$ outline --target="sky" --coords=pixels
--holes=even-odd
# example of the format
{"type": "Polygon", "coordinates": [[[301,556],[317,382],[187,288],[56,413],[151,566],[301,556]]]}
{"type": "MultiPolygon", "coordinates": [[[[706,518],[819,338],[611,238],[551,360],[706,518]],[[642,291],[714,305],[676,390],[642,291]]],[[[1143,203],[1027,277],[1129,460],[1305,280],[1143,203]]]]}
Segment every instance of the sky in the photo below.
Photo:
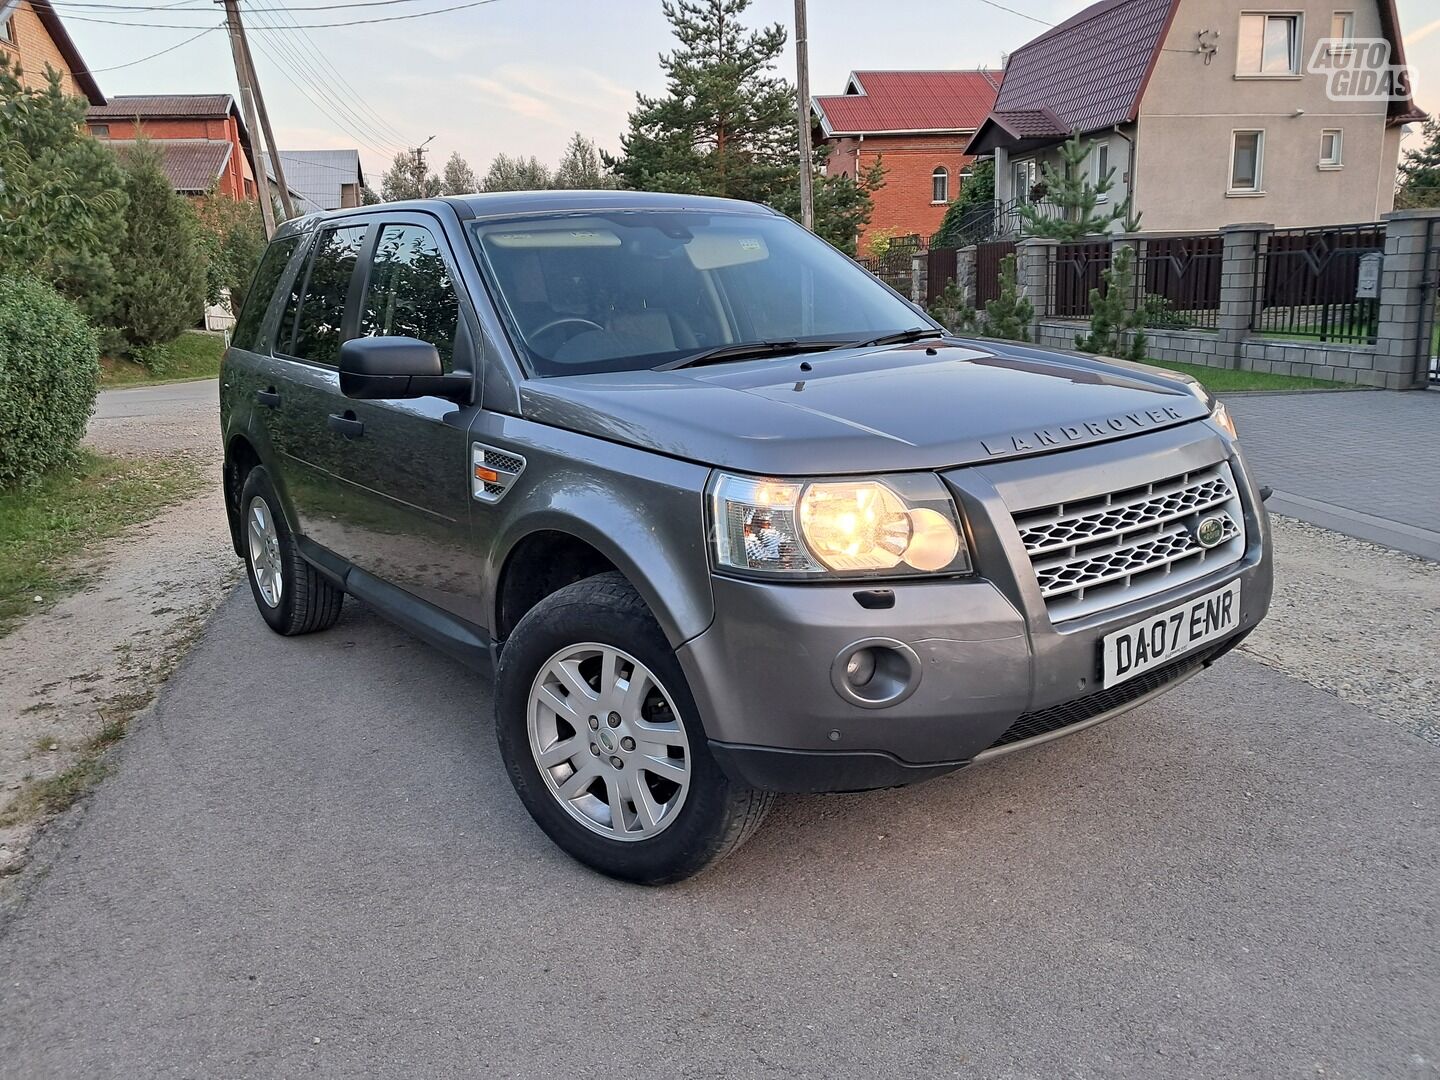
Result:
{"type": "MultiPolygon", "coordinates": [[[[576,130],[616,151],[637,91],[657,95],[665,86],[656,58],[674,44],[658,0],[488,0],[476,7],[405,21],[266,32],[266,25],[329,23],[431,10],[466,0],[401,0],[343,10],[301,10],[354,0],[241,0],[259,78],[282,149],[359,148],[368,183],[375,187],[394,153],[428,139],[435,170],[456,150],[481,174],[495,153],[534,155],[553,165],[576,130]]],[[[913,0],[905,4],[858,0],[808,0],[812,93],[839,93],[850,70],[999,67],[1003,54],[1086,6],[1085,0],[1002,0],[1008,11],[982,0],[913,0]]],[[[55,5],[105,94],[236,92],[228,38],[217,30],[180,45],[222,19],[212,0],[55,0],[55,5]],[[121,5],[167,6],[164,11],[123,11],[121,5]],[[86,20],[93,18],[135,24],[120,26],[86,20]]],[[[1432,0],[1397,0],[1418,103],[1429,111],[1440,111],[1440,7],[1432,0]]],[[[753,25],[793,22],[793,0],[755,0],[745,18],[753,25]]],[[[794,54],[788,45],[780,72],[794,81],[794,54]]]]}

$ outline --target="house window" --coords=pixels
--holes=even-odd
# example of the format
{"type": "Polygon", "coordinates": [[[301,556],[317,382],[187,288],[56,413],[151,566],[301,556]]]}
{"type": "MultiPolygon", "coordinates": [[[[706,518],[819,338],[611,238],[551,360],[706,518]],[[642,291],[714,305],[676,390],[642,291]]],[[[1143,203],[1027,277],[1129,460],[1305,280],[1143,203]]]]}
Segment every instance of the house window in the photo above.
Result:
{"type": "Polygon", "coordinates": [[[1321,168],[1339,168],[1343,165],[1342,150],[1342,129],[1326,129],[1322,131],[1320,159],[1319,164],[1321,168]]]}
{"type": "Polygon", "coordinates": [[[1263,142],[1264,132],[1260,130],[1236,130],[1232,135],[1231,170],[1229,193],[1234,194],[1261,193],[1262,189],[1263,170],[1263,142]]]}
{"type": "Polygon", "coordinates": [[[1034,163],[1030,161],[1021,161],[1013,164],[1012,169],[1013,186],[1012,197],[1017,203],[1027,203],[1031,201],[1030,196],[1035,174],[1034,163]]]}
{"type": "Polygon", "coordinates": [[[10,44],[14,44],[13,16],[0,20],[0,42],[4,42],[10,44]]]}
{"type": "Polygon", "coordinates": [[[89,127],[90,134],[97,139],[105,139],[110,137],[110,130],[108,124],[91,124],[89,127]]]}
{"type": "Polygon", "coordinates": [[[932,173],[932,203],[938,204],[949,203],[949,177],[948,170],[943,166],[937,166],[932,173]]]}
{"type": "MultiPolygon", "coordinates": [[[[1097,142],[1092,149],[1092,156],[1094,174],[1091,182],[1098,188],[1106,179],[1111,171],[1109,159],[1109,142],[1097,142]]],[[[1108,194],[1102,194],[1098,197],[1098,201],[1104,201],[1108,200],[1108,194]]]]}
{"type": "Polygon", "coordinates": [[[1332,55],[1337,54],[1348,53],[1353,50],[1354,34],[1354,13],[1350,11],[1337,11],[1332,14],[1330,33],[1331,43],[1329,47],[1332,55]]]}
{"type": "Polygon", "coordinates": [[[1298,75],[1300,71],[1300,16],[1296,14],[1241,14],[1239,25],[1237,75],[1298,75]]]}

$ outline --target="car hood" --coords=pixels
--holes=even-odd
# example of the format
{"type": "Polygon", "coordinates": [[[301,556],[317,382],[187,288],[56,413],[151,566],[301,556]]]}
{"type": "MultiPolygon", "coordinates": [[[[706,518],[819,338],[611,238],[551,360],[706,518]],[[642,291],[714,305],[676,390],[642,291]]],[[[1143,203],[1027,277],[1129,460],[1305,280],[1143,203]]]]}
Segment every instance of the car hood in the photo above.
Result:
{"type": "Polygon", "coordinates": [[[671,371],[644,370],[529,380],[521,386],[521,412],[528,419],[704,464],[751,473],[785,476],[858,473],[946,467],[1044,452],[1132,435],[1204,417],[1209,410],[1179,376],[1136,365],[1011,344],[949,340],[730,363],[671,371]]]}

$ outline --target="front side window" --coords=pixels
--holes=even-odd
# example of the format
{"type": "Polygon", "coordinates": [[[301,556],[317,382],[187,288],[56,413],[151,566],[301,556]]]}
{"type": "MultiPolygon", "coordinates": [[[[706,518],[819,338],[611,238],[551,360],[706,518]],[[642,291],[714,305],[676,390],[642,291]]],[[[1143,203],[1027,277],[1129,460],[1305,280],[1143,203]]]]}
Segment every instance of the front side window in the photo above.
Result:
{"type": "Polygon", "coordinates": [[[949,199],[949,176],[948,171],[944,166],[939,166],[932,172],[932,203],[947,203],[949,199]]]}
{"type": "Polygon", "coordinates": [[[233,331],[232,344],[239,349],[255,350],[266,311],[287,265],[301,238],[297,235],[274,241],[266,250],[252,281],[233,331]]]}
{"type": "Polygon", "coordinates": [[[447,371],[451,369],[459,312],[457,295],[448,269],[433,235],[425,227],[399,224],[383,226],[375,250],[359,318],[359,336],[399,336],[415,338],[435,346],[447,371]]]}
{"type": "Polygon", "coordinates": [[[644,210],[627,212],[556,214],[472,225],[482,263],[516,339],[537,375],[550,376],[651,368],[714,348],[776,341],[855,342],[929,325],[919,313],[849,259],[786,218],[770,215],[644,210]]]}
{"type": "Polygon", "coordinates": [[[1230,191],[1235,193],[1260,192],[1262,182],[1263,146],[1263,130],[1234,131],[1232,145],[1230,191]]]}
{"type": "Polygon", "coordinates": [[[287,309],[287,321],[295,324],[294,342],[288,351],[294,356],[327,366],[337,366],[342,336],[342,326],[347,296],[366,232],[366,225],[327,228],[317,239],[302,297],[292,290],[291,304],[287,309]]]}
{"type": "Polygon", "coordinates": [[[1296,14],[1241,14],[1239,25],[1237,75],[1294,75],[1300,72],[1300,57],[1299,36],[1300,16],[1296,14]]]}
{"type": "Polygon", "coordinates": [[[1339,167],[1343,164],[1342,149],[1342,131],[1338,129],[1327,129],[1322,132],[1320,159],[1319,164],[1323,167],[1339,167]]]}

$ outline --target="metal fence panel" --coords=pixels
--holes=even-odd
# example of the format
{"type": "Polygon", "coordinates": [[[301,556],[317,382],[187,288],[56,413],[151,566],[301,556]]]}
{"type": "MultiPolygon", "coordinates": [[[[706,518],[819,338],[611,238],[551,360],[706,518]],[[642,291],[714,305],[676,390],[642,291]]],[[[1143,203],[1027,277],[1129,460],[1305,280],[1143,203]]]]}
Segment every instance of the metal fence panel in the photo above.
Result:
{"type": "Polygon", "coordinates": [[[1224,238],[1217,234],[1205,235],[1145,237],[1138,242],[1135,273],[1136,307],[1145,312],[1145,325],[1154,328],[1181,329],[1191,328],[1214,329],[1218,326],[1224,238]]]}
{"type": "Polygon", "coordinates": [[[976,252],[976,307],[982,310],[988,302],[999,299],[1001,264],[1006,256],[1015,254],[1017,249],[1016,243],[1012,241],[994,241],[977,245],[976,252]]]}
{"type": "Polygon", "coordinates": [[[953,247],[931,247],[927,254],[927,271],[925,300],[927,304],[933,304],[944,291],[947,285],[956,280],[958,265],[958,249],[953,247]]]}
{"type": "Polygon", "coordinates": [[[1260,254],[1260,266],[1256,278],[1253,329],[1263,335],[1341,343],[1374,343],[1378,329],[1379,289],[1384,247],[1384,224],[1374,223],[1278,231],[1270,233],[1260,254]]]}
{"type": "Polygon", "coordinates": [[[1050,315],[1063,318],[1086,318],[1091,314],[1090,293],[1092,289],[1104,289],[1102,274],[1111,265],[1111,240],[1098,240],[1057,244],[1052,272],[1050,315]]]}

